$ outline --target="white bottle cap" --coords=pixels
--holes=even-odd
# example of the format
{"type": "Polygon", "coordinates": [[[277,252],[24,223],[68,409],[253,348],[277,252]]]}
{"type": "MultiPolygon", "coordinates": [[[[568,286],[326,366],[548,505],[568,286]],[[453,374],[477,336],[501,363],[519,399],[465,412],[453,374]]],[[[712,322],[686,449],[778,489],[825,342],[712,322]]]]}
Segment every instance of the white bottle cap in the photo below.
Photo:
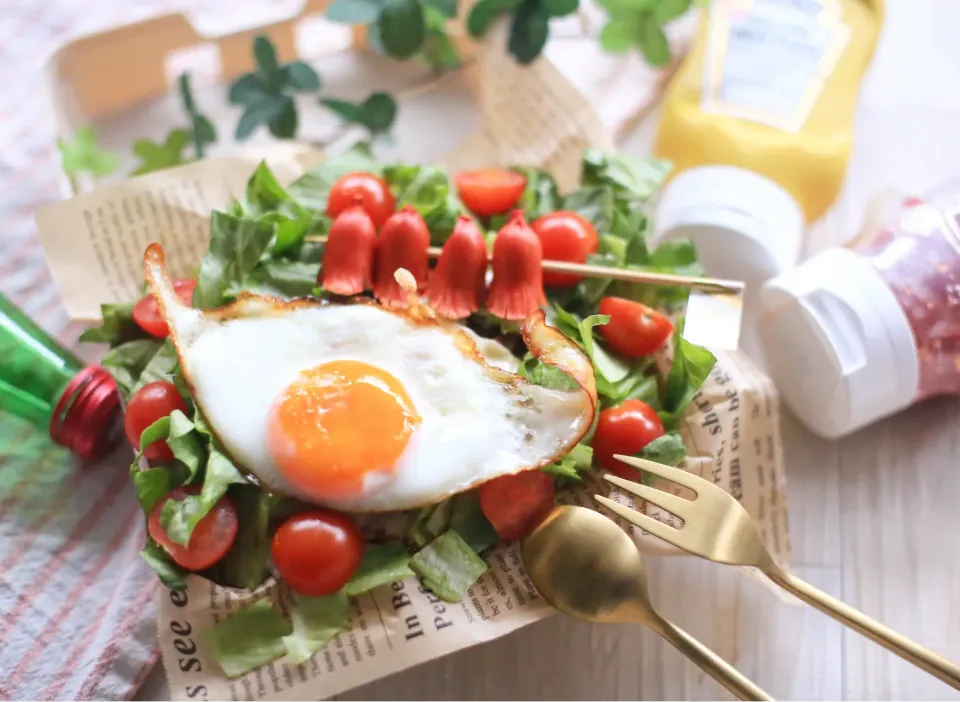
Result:
{"type": "Polygon", "coordinates": [[[769,372],[786,403],[809,428],[823,437],[837,438],[910,405],[918,391],[919,365],[915,339],[908,321],[895,296],[868,259],[846,249],[832,249],[820,253],[794,269],[766,283],[760,293],[759,329],[769,372]]]}
{"type": "Polygon", "coordinates": [[[685,238],[691,240],[697,249],[699,259],[708,275],[744,281],[749,286],[761,283],[794,265],[799,258],[804,222],[803,212],[791,195],[772,180],[748,170],[731,166],[711,165],[691,168],[680,173],[669,182],[662,192],[655,220],[654,243],[670,239],[685,238]]]}

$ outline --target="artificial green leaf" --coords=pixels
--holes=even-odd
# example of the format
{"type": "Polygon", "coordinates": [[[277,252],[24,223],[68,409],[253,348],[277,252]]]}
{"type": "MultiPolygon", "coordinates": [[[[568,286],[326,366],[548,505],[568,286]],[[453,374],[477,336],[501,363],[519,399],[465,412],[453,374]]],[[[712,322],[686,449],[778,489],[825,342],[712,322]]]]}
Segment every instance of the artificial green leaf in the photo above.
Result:
{"type": "Polygon", "coordinates": [[[647,62],[653,66],[660,67],[667,65],[670,59],[670,49],[668,40],[661,26],[651,19],[640,24],[639,44],[643,55],[647,62]]]}
{"type": "Polygon", "coordinates": [[[287,86],[299,92],[309,92],[319,90],[321,86],[321,82],[319,74],[308,64],[302,61],[294,61],[282,67],[282,73],[287,86]]]}
{"type": "Polygon", "coordinates": [[[377,21],[381,42],[388,55],[398,59],[408,59],[418,52],[423,44],[426,32],[426,24],[423,9],[419,0],[383,0],[383,6],[377,21]]]}
{"type": "Polygon", "coordinates": [[[293,633],[293,625],[273,608],[268,600],[259,600],[231,614],[206,630],[205,639],[211,654],[228,677],[235,678],[279,658],[288,652],[283,638],[293,633]]]}
{"type": "Polygon", "coordinates": [[[540,55],[547,41],[549,29],[548,22],[548,17],[539,11],[538,0],[524,0],[523,4],[519,7],[514,15],[510,28],[508,39],[508,49],[510,53],[520,64],[525,65],[530,63],[540,55]]]}
{"type": "Polygon", "coordinates": [[[436,72],[440,72],[453,69],[461,65],[461,58],[456,46],[447,31],[447,21],[442,14],[433,7],[427,6],[425,10],[427,29],[426,37],[419,58],[429,68],[436,72]]]}
{"type": "Polygon", "coordinates": [[[151,538],[147,536],[146,544],[140,555],[156,573],[163,584],[172,589],[181,591],[187,589],[187,579],[189,573],[173,562],[168,553],[151,538]]]}
{"type": "Polygon", "coordinates": [[[327,9],[325,16],[329,21],[352,25],[367,24],[376,20],[380,11],[381,3],[376,0],[335,0],[327,9]]]}
{"type": "Polygon", "coordinates": [[[540,0],[540,7],[545,14],[549,17],[562,17],[571,14],[577,10],[579,6],[579,0],[540,0]]]}
{"type": "Polygon", "coordinates": [[[658,0],[653,5],[651,9],[652,15],[656,22],[663,24],[680,17],[687,13],[691,8],[691,0],[658,0]]]}
{"type": "Polygon", "coordinates": [[[215,211],[211,218],[210,248],[201,263],[193,300],[193,306],[204,309],[220,306],[225,301],[224,293],[232,282],[241,286],[257,265],[276,236],[276,225],[255,219],[236,217],[215,211]]]}
{"type": "Polygon", "coordinates": [[[649,443],[634,456],[662,464],[676,467],[687,457],[687,450],[680,435],[674,431],[661,436],[649,443]]]}
{"type": "Polygon", "coordinates": [[[502,14],[513,11],[520,6],[523,0],[479,0],[471,9],[467,19],[467,29],[471,36],[478,39],[483,37],[493,20],[502,14]]]}
{"type": "Polygon", "coordinates": [[[293,596],[289,610],[293,627],[292,632],[282,638],[287,652],[295,664],[306,662],[314,653],[322,648],[347,626],[349,618],[349,608],[347,595],[341,592],[321,597],[309,597],[297,594],[293,596]]]}
{"type": "Polygon", "coordinates": [[[424,579],[425,584],[440,598],[449,602],[460,602],[469,589],[488,568],[487,564],[479,557],[465,540],[455,530],[450,530],[436,538],[411,558],[409,567],[424,579]]]}
{"type": "Polygon", "coordinates": [[[284,96],[281,101],[281,105],[279,113],[268,122],[268,127],[271,134],[278,138],[288,139],[293,138],[297,130],[298,124],[298,117],[294,100],[289,96],[284,96]]]}
{"type": "Polygon", "coordinates": [[[361,562],[354,574],[343,588],[343,593],[350,597],[362,594],[381,586],[404,580],[414,575],[409,566],[410,556],[402,541],[397,540],[379,544],[369,544],[365,547],[361,562]]]}
{"type": "Polygon", "coordinates": [[[247,73],[238,78],[231,86],[228,93],[228,99],[231,104],[240,105],[248,105],[261,99],[268,93],[268,87],[262,77],[254,73],[247,73]]]}
{"type": "Polygon", "coordinates": [[[145,368],[162,347],[163,342],[153,338],[133,340],[120,344],[107,353],[100,363],[111,375],[124,395],[131,394],[145,368]]]}
{"type": "Polygon", "coordinates": [[[368,129],[373,136],[389,131],[393,124],[397,111],[397,105],[393,97],[385,93],[374,93],[361,102],[354,102],[332,99],[321,99],[319,102],[335,113],[345,122],[349,124],[357,124],[368,129]]]}
{"type": "Polygon", "coordinates": [[[668,428],[673,426],[708,377],[716,362],[716,357],[708,350],[689,342],[682,336],[683,320],[681,319],[676,326],[673,341],[673,361],[665,382],[663,394],[663,412],[659,415],[668,428]]]}
{"type": "Polygon", "coordinates": [[[140,166],[132,172],[134,176],[183,164],[185,160],[184,151],[192,136],[189,131],[182,129],[174,129],[168,135],[163,143],[159,144],[145,138],[134,141],[133,151],[141,160],[140,166]]]}
{"type": "Polygon", "coordinates": [[[599,35],[599,42],[604,50],[611,53],[625,53],[633,47],[637,38],[635,27],[626,20],[611,18],[602,29],[599,35]]]}
{"type": "Polygon", "coordinates": [[[425,0],[425,4],[431,8],[437,10],[445,19],[452,19],[457,16],[459,0],[425,0]]]}
{"type": "Polygon", "coordinates": [[[235,130],[235,139],[242,140],[247,139],[258,126],[270,123],[278,117],[285,108],[285,95],[265,95],[263,99],[249,104],[242,114],[235,130]]]}
{"type": "Polygon", "coordinates": [[[79,341],[91,343],[106,343],[112,347],[129,340],[147,337],[147,333],[140,328],[133,319],[134,303],[127,303],[117,304],[107,303],[101,305],[101,315],[102,321],[99,326],[84,331],[79,337],[79,341]]]}
{"type": "Polygon", "coordinates": [[[189,73],[183,73],[179,76],[178,88],[181,101],[189,119],[191,127],[190,132],[193,143],[196,158],[203,158],[205,154],[205,146],[216,142],[216,132],[210,120],[198,111],[193,95],[189,73]]]}
{"type": "Polygon", "coordinates": [[[280,66],[277,59],[276,48],[270,39],[265,35],[259,35],[254,38],[253,47],[253,54],[258,68],[262,74],[269,82],[280,74],[280,66]]]}
{"type": "Polygon", "coordinates": [[[71,140],[58,138],[57,145],[60,151],[62,168],[69,175],[76,175],[82,172],[88,172],[95,176],[105,176],[114,172],[117,166],[117,160],[115,155],[100,148],[97,142],[97,135],[93,127],[87,126],[78,129],[71,140]]]}

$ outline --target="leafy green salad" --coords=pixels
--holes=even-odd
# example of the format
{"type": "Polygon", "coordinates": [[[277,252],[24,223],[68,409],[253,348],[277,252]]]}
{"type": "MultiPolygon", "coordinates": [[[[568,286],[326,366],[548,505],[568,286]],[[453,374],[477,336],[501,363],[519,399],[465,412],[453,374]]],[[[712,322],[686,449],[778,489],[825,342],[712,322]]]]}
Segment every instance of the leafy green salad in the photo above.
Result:
{"type": "MultiPolygon", "coordinates": [[[[209,647],[227,675],[236,677],[283,655],[302,663],[348,625],[348,599],[413,576],[443,601],[459,602],[488,567],[483,554],[501,542],[522,538],[549,507],[578,485],[589,470],[609,470],[641,480],[641,474],[611,458],[616,452],[676,465],[687,455],[676,424],[714,366],[715,356],[681,336],[686,288],[545,275],[546,322],[580,347],[592,365],[597,399],[592,427],[572,450],[540,469],[498,479],[421,508],[380,515],[320,513],[316,505],[267,490],[232,458],[197,407],[156,300],[149,294],[128,304],[103,304],[101,325],[83,333],[81,340],[110,346],[101,363],[115,378],[125,403],[125,429],[138,453],[129,471],[149,529],[142,556],[168,588],[184,590],[192,573],[225,587],[252,591],[275,580],[284,613],[266,598],[231,615],[207,632],[209,647]],[[654,356],[673,346],[668,372],[659,371],[654,356]]],[[[322,286],[325,243],[339,217],[331,208],[338,184],[357,173],[382,183],[393,212],[415,212],[426,225],[432,246],[443,246],[466,218],[479,229],[495,259],[498,230],[521,221],[541,238],[543,258],[667,273],[701,274],[693,246],[685,241],[649,247],[650,205],[669,169],[663,162],[592,150],[584,151],[580,187],[563,194],[547,171],[526,167],[454,175],[439,167],[378,162],[364,144],[312,169],[284,188],[262,162],[248,182],[244,198],[211,215],[209,248],[193,277],[172,283],[179,297],[197,309],[217,309],[245,292],[282,298],[338,299],[322,286]],[[517,183],[512,196],[498,184],[517,183]]],[[[516,373],[531,383],[558,391],[577,388],[575,379],[526,348],[520,322],[479,309],[460,321],[477,336],[494,340],[515,357],[516,373]]]]}

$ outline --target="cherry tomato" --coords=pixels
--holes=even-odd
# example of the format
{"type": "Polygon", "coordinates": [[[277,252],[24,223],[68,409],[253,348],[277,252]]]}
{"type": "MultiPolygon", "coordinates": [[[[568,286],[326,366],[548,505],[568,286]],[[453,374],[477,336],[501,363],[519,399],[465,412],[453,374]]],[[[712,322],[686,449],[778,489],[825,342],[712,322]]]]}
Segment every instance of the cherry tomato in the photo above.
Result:
{"type": "Polygon", "coordinates": [[[150,514],[148,521],[148,530],[150,535],[160,546],[164,548],[177,564],[189,570],[203,570],[217,563],[229,550],[235,539],[238,528],[238,515],[236,506],[228,496],[221,497],[213,507],[195,526],[187,546],[173,542],[167,535],[162,526],[160,519],[164,504],[170,499],[181,499],[189,495],[198,495],[201,489],[198,484],[174,489],[158,502],[150,514]]]}
{"type": "MultiPolygon", "coordinates": [[[[155,381],[144,386],[133,395],[127,405],[124,418],[124,425],[127,437],[133,446],[139,447],[141,435],[145,429],[161,418],[169,415],[173,410],[178,409],[185,413],[189,411],[185,402],[173,384],[166,381],[155,381]]],[[[163,440],[152,443],[143,453],[148,459],[161,460],[173,459],[173,454],[166,442],[163,440]]]]}
{"type": "Polygon", "coordinates": [[[281,577],[292,590],[308,596],[320,596],[338,592],[352,576],[360,563],[364,546],[363,538],[355,525],[348,517],[331,511],[318,510],[300,514],[290,518],[275,533],[272,544],[272,555],[274,563],[281,577]]]}
{"type": "Polygon", "coordinates": [[[618,407],[605,409],[600,411],[592,443],[594,456],[604,469],[628,479],[635,479],[639,476],[637,470],[613,458],[614,454],[633,455],[637,453],[652,441],[665,434],[664,428],[655,410],[641,400],[627,400],[618,407]]]}
{"type": "Polygon", "coordinates": [[[329,217],[334,218],[349,208],[358,204],[367,212],[376,228],[379,228],[394,211],[395,200],[386,182],[373,174],[361,172],[346,175],[337,180],[330,191],[326,213],[329,217]]]}
{"type": "MultiPolygon", "coordinates": [[[[164,338],[168,336],[169,332],[167,324],[160,313],[158,302],[152,294],[147,294],[134,306],[133,317],[136,323],[145,331],[155,337],[164,338]]],[[[191,305],[194,290],[197,284],[196,280],[191,279],[175,280],[172,285],[179,298],[187,305],[191,305]]]]}
{"type": "MultiPolygon", "coordinates": [[[[598,235],[590,222],[577,213],[568,211],[557,211],[542,216],[534,221],[531,226],[540,238],[545,260],[555,260],[576,263],[586,263],[588,254],[597,251],[599,243],[598,235]]],[[[544,285],[551,287],[572,287],[583,280],[582,276],[544,271],[543,276],[544,285]]]]}
{"type": "Polygon", "coordinates": [[[554,484],[550,476],[539,470],[528,470],[515,474],[498,477],[482,485],[479,495],[480,506],[484,514],[491,523],[501,539],[509,541],[521,539],[532,531],[550,512],[554,503],[554,484]]]}
{"type": "Polygon", "coordinates": [[[480,216],[488,216],[506,213],[517,203],[526,186],[526,176],[516,172],[498,168],[489,168],[478,170],[461,172],[455,175],[454,180],[460,199],[471,212],[480,216]]]}
{"type": "Polygon", "coordinates": [[[674,327],[668,318],[651,308],[638,302],[616,297],[603,297],[600,302],[598,310],[600,314],[609,315],[610,319],[608,323],[599,327],[601,334],[613,350],[622,355],[634,358],[651,354],[661,347],[668,337],[673,333],[674,327]]]}

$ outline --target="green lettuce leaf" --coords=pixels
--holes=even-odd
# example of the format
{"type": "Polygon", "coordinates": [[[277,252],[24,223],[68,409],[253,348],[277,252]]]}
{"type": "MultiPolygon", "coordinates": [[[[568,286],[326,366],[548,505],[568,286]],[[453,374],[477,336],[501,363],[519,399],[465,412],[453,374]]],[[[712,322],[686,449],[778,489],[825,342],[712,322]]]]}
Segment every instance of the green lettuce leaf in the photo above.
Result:
{"type": "Polygon", "coordinates": [[[230,497],[237,507],[239,527],[235,541],[223,559],[205,573],[206,577],[223,586],[253,590],[264,582],[269,575],[271,540],[270,526],[275,513],[285,499],[270,493],[255,485],[232,485],[229,490],[230,497]]]}
{"type": "Polygon", "coordinates": [[[581,183],[585,186],[603,185],[610,186],[619,194],[625,194],[635,199],[647,200],[657,194],[672,166],[669,162],[651,157],[638,157],[622,153],[605,152],[598,149],[586,149],[583,154],[581,183]]]}
{"type": "Polygon", "coordinates": [[[192,482],[199,469],[206,461],[208,456],[207,441],[196,429],[195,424],[179,410],[174,410],[169,417],[169,425],[166,440],[176,459],[186,465],[189,472],[187,482],[192,482]]]}
{"type": "MultiPolygon", "coordinates": [[[[397,198],[397,209],[410,205],[420,213],[429,228],[432,245],[438,246],[443,244],[452,232],[459,216],[467,212],[456,194],[456,189],[450,177],[444,169],[426,166],[416,166],[416,175],[401,189],[397,198]]],[[[403,182],[413,173],[406,168],[403,173],[403,182]]]]}
{"type": "Polygon", "coordinates": [[[178,365],[178,358],[173,343],[168,339],[157,348],[155,353],[143,368],[132,387],[131,393],[135,393],[144,386],[152,382],[161,381],[173,382],[175,369],[178,365]]]}
{"type": "Polygon", "coordinates": [[[161,349],[163,345],[162,341],[155,339],[139,339],[120,344],[107,353],[101,361],[101,365],[109,372],[116,382],[121,393],[126,398],[131,394],[145,368],[161,349]]]}
{"type": "Polygon", "coordinates": [[[265,161],[261,161],[248,181],[246,192],[245,210],[256,214],[277,210],[283,203],[290,202],[294,199],[279,182],[265,161]]]}
{"type": "Polygon", "coordinates": [[[204,637],[214,658],[228,677],[235,678],[285,655],[288,651],[283,638],[292,634],[293,626],[266,600],[259,600],[216,623],[205,632],[204,637]]]}
{"type": "Polygon", "coordinates": [[[410,556],[405,546],[400,540],[378,544],[368,544],[365,548],[361,562],[357,570],[344,587],[342,592],[347,596],[353,597],[365,593],[378,587],[403,580],[414,575],[409,566],[410,556]]]}
{"type": "Polygon", "coordinates": [[[131,475],[138,501],[142,508],[145,515],[149,516],[156,505],[173,487],[171,471],[162,467],[139,470],[135,463],[131,475]]]}
{"type": "Polygon", "coordinates": [[[231,484],[247,484],[247,480],[223,453],[211,445],[205,468],[203,485],[199,495],[191,495],[179,500],[172,499],[166,502],[161,513],[161,523],[166,534],[173,541],[182,545],[188,545],[192,533],[197,524],[226,492],[231,484]]]}
{"type": "Polygon", "coordinates": [[[148,535],[146,539],[146,544],[140,555],[144,560],[157,574],[162,583],[173,590],[186,590],[189,573],[176,564],[165,550],[148,535]]]}
{"type": "Polygon", "coordinates": [[[381,176],[384,167],[374,159],[369,144],[359,143],[344,153],[310,169],[287,187],[287,192],[302,205],[318,212],[326,212],[329,193],[337,179],[352,172],[366,172],[381,176]]]}
{"type": "Polygon", "coordinates": [[[543,215],[560,209],[561,200],[556,182],[548,172],[537,168],[519,168],[515,170],[523,173],[526,178],[526,185],[517,206],[523,209],[527,221],[531,222],[543,215]]]}
{"type": "Polygon", "coordinates": [[[328,596],[318,597],[294,596],[289,610],[292,622],[292,632],[281,639],[285,648],[295,664],[302,663],[323,647],[347,626],[349,620],[348,597],[342,591],[328,596]]]}
{"type": "Polygon", "coordinates": [[[311,263],[281,259],[267,259],[255,269],[241,285],[239,281],[232,283],[225,292],[226,297],[235,297],[242,289],[258,294],[274,295],[287,298],[299,297],[310,295],[317,283],[319,267],[316,263],[311,263]]]}
{"type": "Polygon", "coordinates": [[[557,479],[574,482],[582,481],[581,473],[591,468],[593,457],[593,448],[583,443],[578,443],[570,452],[559,460],[540,469],[557,479]]]}
{"type": "Polygon", "coordinates": [[[134,303],[116,304],[101,304],[101,311],[102,323],[97,327],[87,329],[80,336],[78,341],[92,343],[104,343],[114,347],[125,342],[135,339],[144,339],[150,336],[137,325],[133,318],[134,303]]]}
{"type": "Polygon", "coordinates": [[[439,536],[411,558],[410,567],[423,578],[425,586],[446,602],[460,602],[468,590],[487,569],[487,565],[455,530],[450,530],[439,536]]]}
{"type": "Polygon", "coordinates": [[[682,335],[683,319],[680,319],[676,327],[673,340],[674,350],[672,365],[665,381],[662,398],[663,409],[659,414],[665,427],[672,428],[706,380],[716,363],[716,358],[713,353],[684,339],[682,335]]]}
{"type": "Polygon", "coordinates": [[[276,224],[253,218],[232,216],[215,210],[211,219],[210,246],[200,265],[197,286],[194,291],[193,306],[203,309],[217,307],[226,302],[226,291],[232,286],[242,289],[247,279],[275,240],[277,232],[276,224]]]}
{"type": "Polygon", "coordinates": [[[679,465],[687,456],[687,450],[680,435],[675,432],[670,432],[654,440],[648,444],[635,455],[640,458],[650,460],[664,465],[675,466],[679,465]]]}
{"type": "Polygon", "coordinates": [[[656,376],[649,374],[649,370],[653,364],[653,357],[640,360],[633,365],[625,376],[616,382],[612,383],[601,377],[596,378],[597,390],[603,407],[616,406],[630,399],[639,399],[655,408],[659,408],[659,390],[656,376]]]}
{"type": "Polygon", "coordinates": [[[495,544],[500,540],[494,528],[483,512],[479,502],[479,496],[476,490],[455,495],[452,499],[453,503],[450,526],[474,552],[481,553],[495,544]]]}

